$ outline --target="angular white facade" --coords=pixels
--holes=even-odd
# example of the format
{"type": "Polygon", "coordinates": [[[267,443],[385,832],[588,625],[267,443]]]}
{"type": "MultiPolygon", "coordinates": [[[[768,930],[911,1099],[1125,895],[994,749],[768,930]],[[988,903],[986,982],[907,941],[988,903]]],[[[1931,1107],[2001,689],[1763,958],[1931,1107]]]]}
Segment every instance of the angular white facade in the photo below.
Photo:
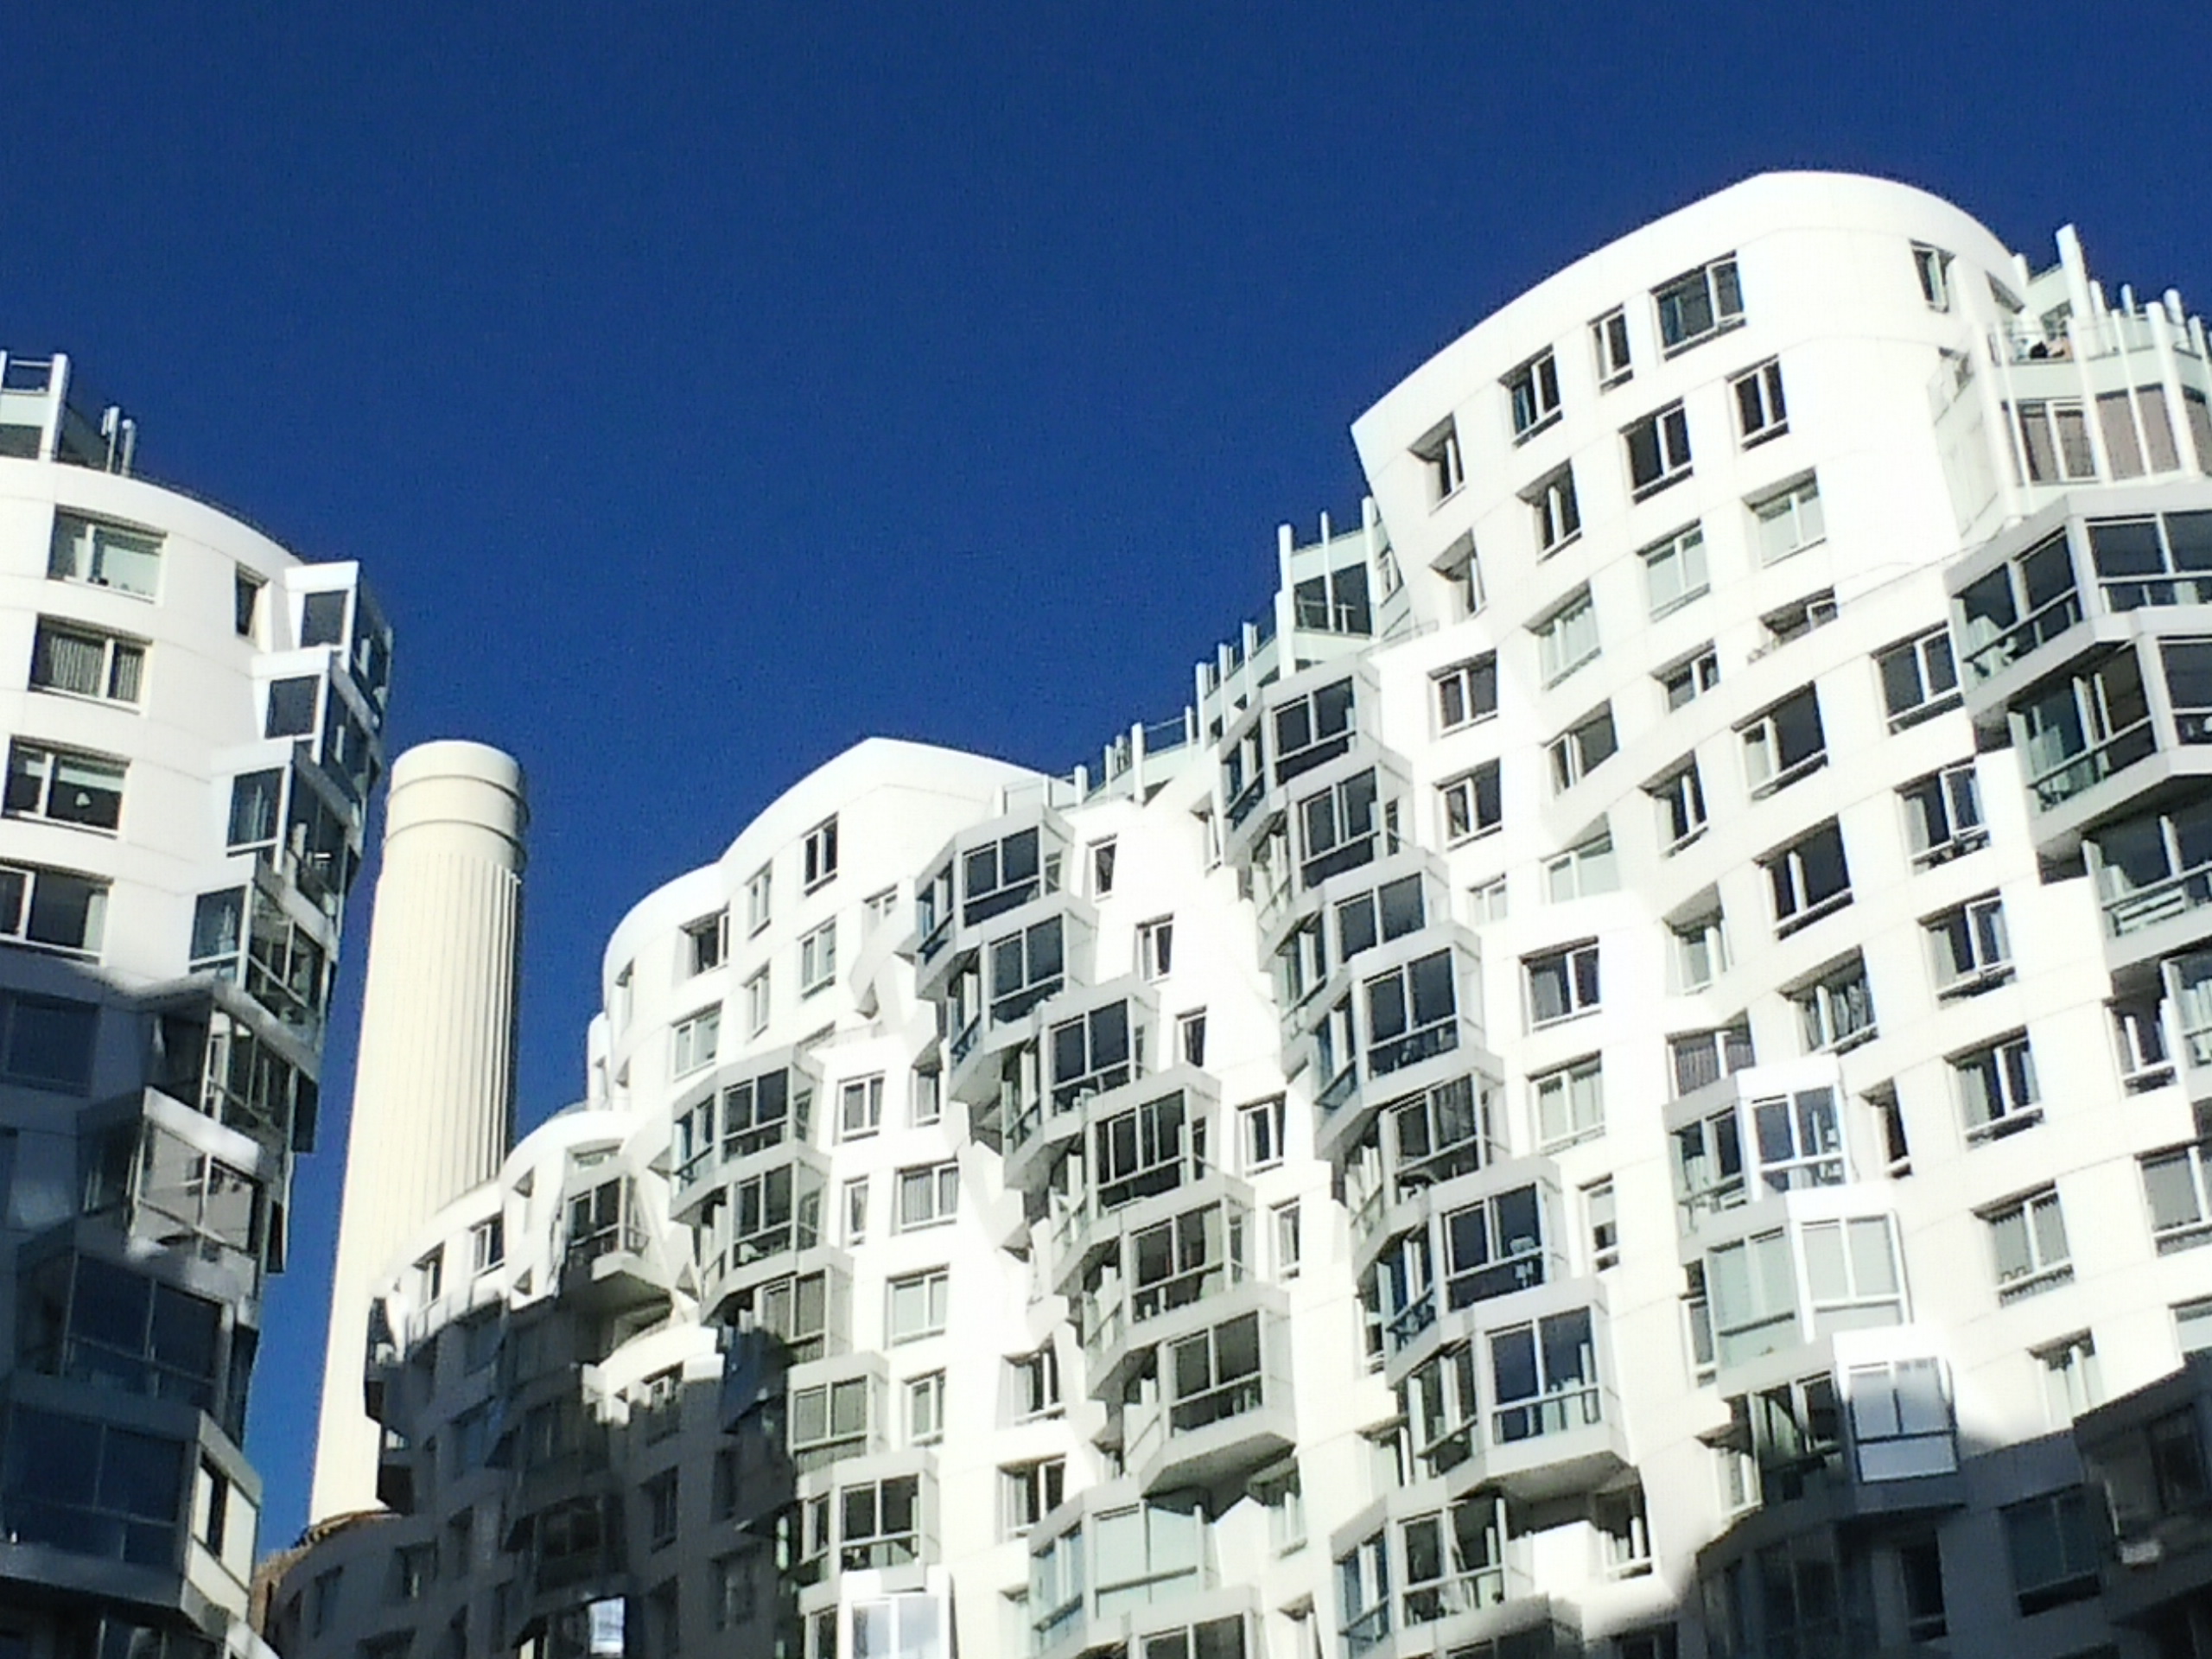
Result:
{"type": "Polygon", "coordinates": [[[372,1282],[395,1249],[448,1202],[494,1176],[512,1143],[514,1050],[526,807],[521,771],[512,757],[478,743],[447,741],[419,745],[397,758],[391,770],[349,1120],[345,1180],[310,1510],[312,1521],[376,1506],[381,1429],[365,1413],[360,1388],[372,1282]]]}
{"type": "Polygon", "coordinates": [[[0,851],[0,1651],[37,1658],[255,1651],[245,1618],[261,1485],[241,1449],[265,1275],[283,1268],[292,1159],[314,1145],[320,1054],[346,902],[382,756],[391,636],[352,563],[308,564],[235,517],[130,473],[136,429],[85,395],[67,359],[0,355],[0,710],[10,747],[0,851]]]}
{"type": "Polygon", "coordinates": [[[525,1141],[503,1176],[426,1227],[384,1281],[392,1349],[370,1367],[414,1512],[330,1536],[290,1573],[271,1630],[287,1654],[709,1652],[1146,1659],[2149,1651],[2074,1448],[2073,1413],[2170,1373],[2212,1325],[2212,1212],[2195,1107],[2212,1096],[2212,421],[2202,325],[2092,284],[2071,234],[2040,273],[1945,203],[1876,180],[1799,174],[1750,180],[1584,258],[1475,327],[1354,424],[1373,498],[1358,531],[1283,547],[1273,604],[1198,673],[1189,711],[1110,745],[1098,774],[1046,779],[948,752],[864,743],[792,788],[712,865],[647,898],[611,940],[586,1103],[525,1141]],[[461,1250],[496,1209],[505,1254],[466,1294],[412,1265],[461,1250]]]}

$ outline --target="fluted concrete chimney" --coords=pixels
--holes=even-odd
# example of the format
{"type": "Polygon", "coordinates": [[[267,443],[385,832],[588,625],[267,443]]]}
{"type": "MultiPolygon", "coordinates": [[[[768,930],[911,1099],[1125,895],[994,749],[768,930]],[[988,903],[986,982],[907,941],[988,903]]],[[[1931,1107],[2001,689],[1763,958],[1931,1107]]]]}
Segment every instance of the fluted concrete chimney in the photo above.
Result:
{"type": "MultiPolygon", "coordinates": [[[[512,1143],[523,841],[527,817],[521,768],[510,755],[478,743],[450,741],[422,744],[398,758],[391,771],[356,1064],[311,1505],[311,1520],[376,1506],[380,1429],[364,1412],[363,1377],[371,1285],[413,1231],[455,1196],[494,1175],[512,1143]]],[[[455,1277],[465,1282],[468,1264],[454,1264],[455,1277]]]]}

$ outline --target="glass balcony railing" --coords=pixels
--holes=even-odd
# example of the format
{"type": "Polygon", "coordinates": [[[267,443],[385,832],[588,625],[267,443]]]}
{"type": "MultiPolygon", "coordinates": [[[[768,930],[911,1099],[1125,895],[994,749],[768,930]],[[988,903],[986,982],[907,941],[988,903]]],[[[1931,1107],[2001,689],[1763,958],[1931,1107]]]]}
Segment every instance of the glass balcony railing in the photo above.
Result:
{"type": "Polygon", "coordinates": [[[2039,810],[2050,810],[2156,752],[2157,743],[2152,721],[2147,716],[2086,750],[2031,778],[2031,785],[2039,810]]]}
{"type": "Polygon", "coordinates": [[[2083,613],[2079,595],[2070,588],[1999,635],[1970,652],[1964,661],[1975,681],[1990,679],[2043,645],[2050,642],[2082,620],[2083,613]]]}
{"type": "Polygon", "coordinates": [[[2124,937],[2212,904],[2212,862],[2207,862],[2104,902],[2107,929],[2114,938],[2124,937]]]}

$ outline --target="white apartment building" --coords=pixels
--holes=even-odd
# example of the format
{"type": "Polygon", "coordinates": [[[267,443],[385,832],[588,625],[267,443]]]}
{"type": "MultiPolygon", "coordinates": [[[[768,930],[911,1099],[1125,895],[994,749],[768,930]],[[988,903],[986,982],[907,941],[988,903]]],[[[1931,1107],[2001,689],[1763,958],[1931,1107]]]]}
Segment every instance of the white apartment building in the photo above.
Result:
{"type": "Polygon", "coordinates": [[[240,1450],[266,1274],[283,1268],[292,1159],[315,1139],[319,1059],[347,889],[359,861],[365,805],[380,773],[391,635],[352,563],[309,564],[234,517],[132,474],[135,426],[84,392],[67,359],[0,354],[0,718],[9,745],[0,850],[0,1649],[20,1659],[99,1659],[260,1652],[246,1620],[261,1484],[240,1450]]]}
{"type": "Polygon", "coordinates": [[[2190,1377],[2211,1333],[2212,1200],[2197,1121],[2212,1078],[2212,379],[2199,320],[2094,283],[2070,232],[2040,271],[1946,203],[1864,177],[1777,174],[1723,190],[1574,263],[1446,347],[1353,425],[1372,496],[1357,531],[1282,543],[1274,601],[1198,672],[1190,708],[1064,778],[913,745],[866,742],[792,787],[712,864],[647,897],[609,942],[586,1101],[523,1141],[499,1179],[448,1207],[385,1276],[369,1376],[404,1511],[322,1537],[278,1586],[270,1636],[289,1659],[762,1653],[797,1659],[1493,1659],[2211,1653],[2195,1579],[2131,1580],[2156,1526],[2212,1511],[2202,1455],[2161,1463],[2154,1503],[2107,1469],[2190,1377]],[[2073,1419],[2098,1413],[2088,1482],[2073,1419]]]}

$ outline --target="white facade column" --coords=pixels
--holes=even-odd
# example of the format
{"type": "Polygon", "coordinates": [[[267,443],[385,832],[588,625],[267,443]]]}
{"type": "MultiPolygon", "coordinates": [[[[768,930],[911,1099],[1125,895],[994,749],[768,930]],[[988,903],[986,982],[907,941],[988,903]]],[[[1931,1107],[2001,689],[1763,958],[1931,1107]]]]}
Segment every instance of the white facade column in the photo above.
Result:
{"type": "Polygon", "coordinates": [[[363,1410],[362,1376],[371,1285],[400,1243],[448,1201],[495,1174],[512,1140],[514,1044],[525,804],[520,766],[505,753],[470,741],[421,744],[399,758],[392,770],[352,1105],[310,1515],[313,1520],[375,1506],[379,1430],[363,1410]]]}

